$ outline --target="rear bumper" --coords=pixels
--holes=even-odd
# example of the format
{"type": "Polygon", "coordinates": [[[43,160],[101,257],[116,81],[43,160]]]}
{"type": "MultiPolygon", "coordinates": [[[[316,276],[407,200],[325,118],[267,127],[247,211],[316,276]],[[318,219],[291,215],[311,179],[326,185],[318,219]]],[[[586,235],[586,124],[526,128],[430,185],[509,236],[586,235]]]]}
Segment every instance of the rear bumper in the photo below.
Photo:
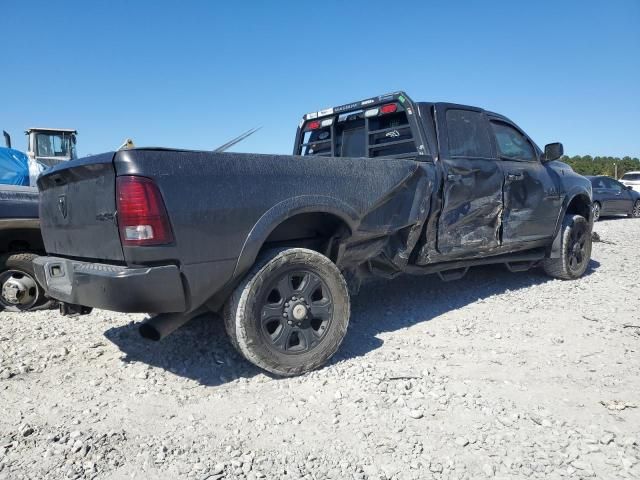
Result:
{"type": "Polygon", "coordinates": [[[115,311],[133,313],[182,312],[186,310],[185,289],[183,285],[179,268],[175,265],[135,268],[71,260],[57,257],[38,257],[33,261],[37,279],[50,297],[68,303],[115,311]]]}

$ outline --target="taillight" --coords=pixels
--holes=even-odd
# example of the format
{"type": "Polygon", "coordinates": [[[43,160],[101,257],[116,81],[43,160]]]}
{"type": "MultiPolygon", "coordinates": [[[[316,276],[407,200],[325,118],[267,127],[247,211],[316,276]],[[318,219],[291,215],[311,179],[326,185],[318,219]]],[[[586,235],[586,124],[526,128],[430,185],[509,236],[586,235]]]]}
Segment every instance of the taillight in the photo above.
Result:
{"type": "Polygon", "coordinates": [[[380,110],[382,114],[384,114],[393,113],[397,111],[397,105],[393,103],[391,104],[387,104],[381,107],[380,110]]]}
{"type": "Polygon", "coordinates": [[[116,178],[117,196],[117,212],[120,235],[123,245],[128,246],[155,245],[172,243],[174,240],[163,199],[157,186],[151,179],[138,176],[120,176],[116,178]]]}

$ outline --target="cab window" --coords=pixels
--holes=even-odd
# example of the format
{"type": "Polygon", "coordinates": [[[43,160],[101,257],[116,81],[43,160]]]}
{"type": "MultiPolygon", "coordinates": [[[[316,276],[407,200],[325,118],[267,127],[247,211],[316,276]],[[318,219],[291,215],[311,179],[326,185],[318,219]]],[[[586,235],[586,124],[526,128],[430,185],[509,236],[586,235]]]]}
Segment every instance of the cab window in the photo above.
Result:
{"type": "Polygon", "coordinates": [[[449,156],[454,157],[487,158],[492,158],[489,133],[484,116],[480,112],[458,109],[448,109],[446,112],[446,120],[448,135],[448,140],[449,156]]]}
{"type": "Polygon", "coordinates": [[[535,151],[532,145],[525,136],[513,127],[505,123],[495,121],[491,121],[491,124],[499,154],[502,157],[509,160],[526,161],[536,161],[535,151]]]}

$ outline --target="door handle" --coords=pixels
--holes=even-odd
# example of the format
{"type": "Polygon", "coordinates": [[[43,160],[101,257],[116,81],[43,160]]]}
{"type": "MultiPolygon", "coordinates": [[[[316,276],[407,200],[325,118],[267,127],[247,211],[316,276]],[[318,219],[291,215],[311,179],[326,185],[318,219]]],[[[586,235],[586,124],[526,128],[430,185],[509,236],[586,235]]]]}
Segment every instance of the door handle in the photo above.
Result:
{"type": "Polygon", "coordinates": [[[521,173],[510,173],[507,175],[507,179],[511,181],[521,180],[523,178],[523,174],[521,173]]]}
{"type": "Polygon", "coordinates": [[[447,177],[448,180],[451,181],[457,181],[461,180],[461,175],[457,174],[448,174],[447,177]]]}

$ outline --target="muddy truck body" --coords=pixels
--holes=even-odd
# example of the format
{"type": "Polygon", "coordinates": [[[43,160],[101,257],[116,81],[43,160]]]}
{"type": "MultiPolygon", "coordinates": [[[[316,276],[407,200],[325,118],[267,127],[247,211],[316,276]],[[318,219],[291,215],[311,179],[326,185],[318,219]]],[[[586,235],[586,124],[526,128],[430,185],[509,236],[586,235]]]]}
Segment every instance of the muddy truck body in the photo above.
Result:
{"type": "Polygon", "coordinates": [[[269,155],[144,148],[113,152],[72,161],[49,170],[39,178],[41,224],[47,255],[35,260],[36,273],[49,295],[61,301],[64,313],[83,313],[94,307],[124,312],[154,312],[139,328],[144,337],[159,339],[204,310],[221,311],[232,343],[251,362],[278,375],[294,375],[319,367],[338,350],[349,320],[349,295],[367,275],[390,277],[400,274],[440,274],[444,280],[459,278],[474,265],[501,263],[516,271],[540,265],[553,277],[568,279],[580,277],[588,266],[591,248],[591,183],[557,160],[562,155],[562,145],[554,142],[542,150],[515,124],[503,116],[474,107],[443,103],[413,102],[404,92],[398,92],[306,114],[298,126],[293,155],[269,155]]]}

